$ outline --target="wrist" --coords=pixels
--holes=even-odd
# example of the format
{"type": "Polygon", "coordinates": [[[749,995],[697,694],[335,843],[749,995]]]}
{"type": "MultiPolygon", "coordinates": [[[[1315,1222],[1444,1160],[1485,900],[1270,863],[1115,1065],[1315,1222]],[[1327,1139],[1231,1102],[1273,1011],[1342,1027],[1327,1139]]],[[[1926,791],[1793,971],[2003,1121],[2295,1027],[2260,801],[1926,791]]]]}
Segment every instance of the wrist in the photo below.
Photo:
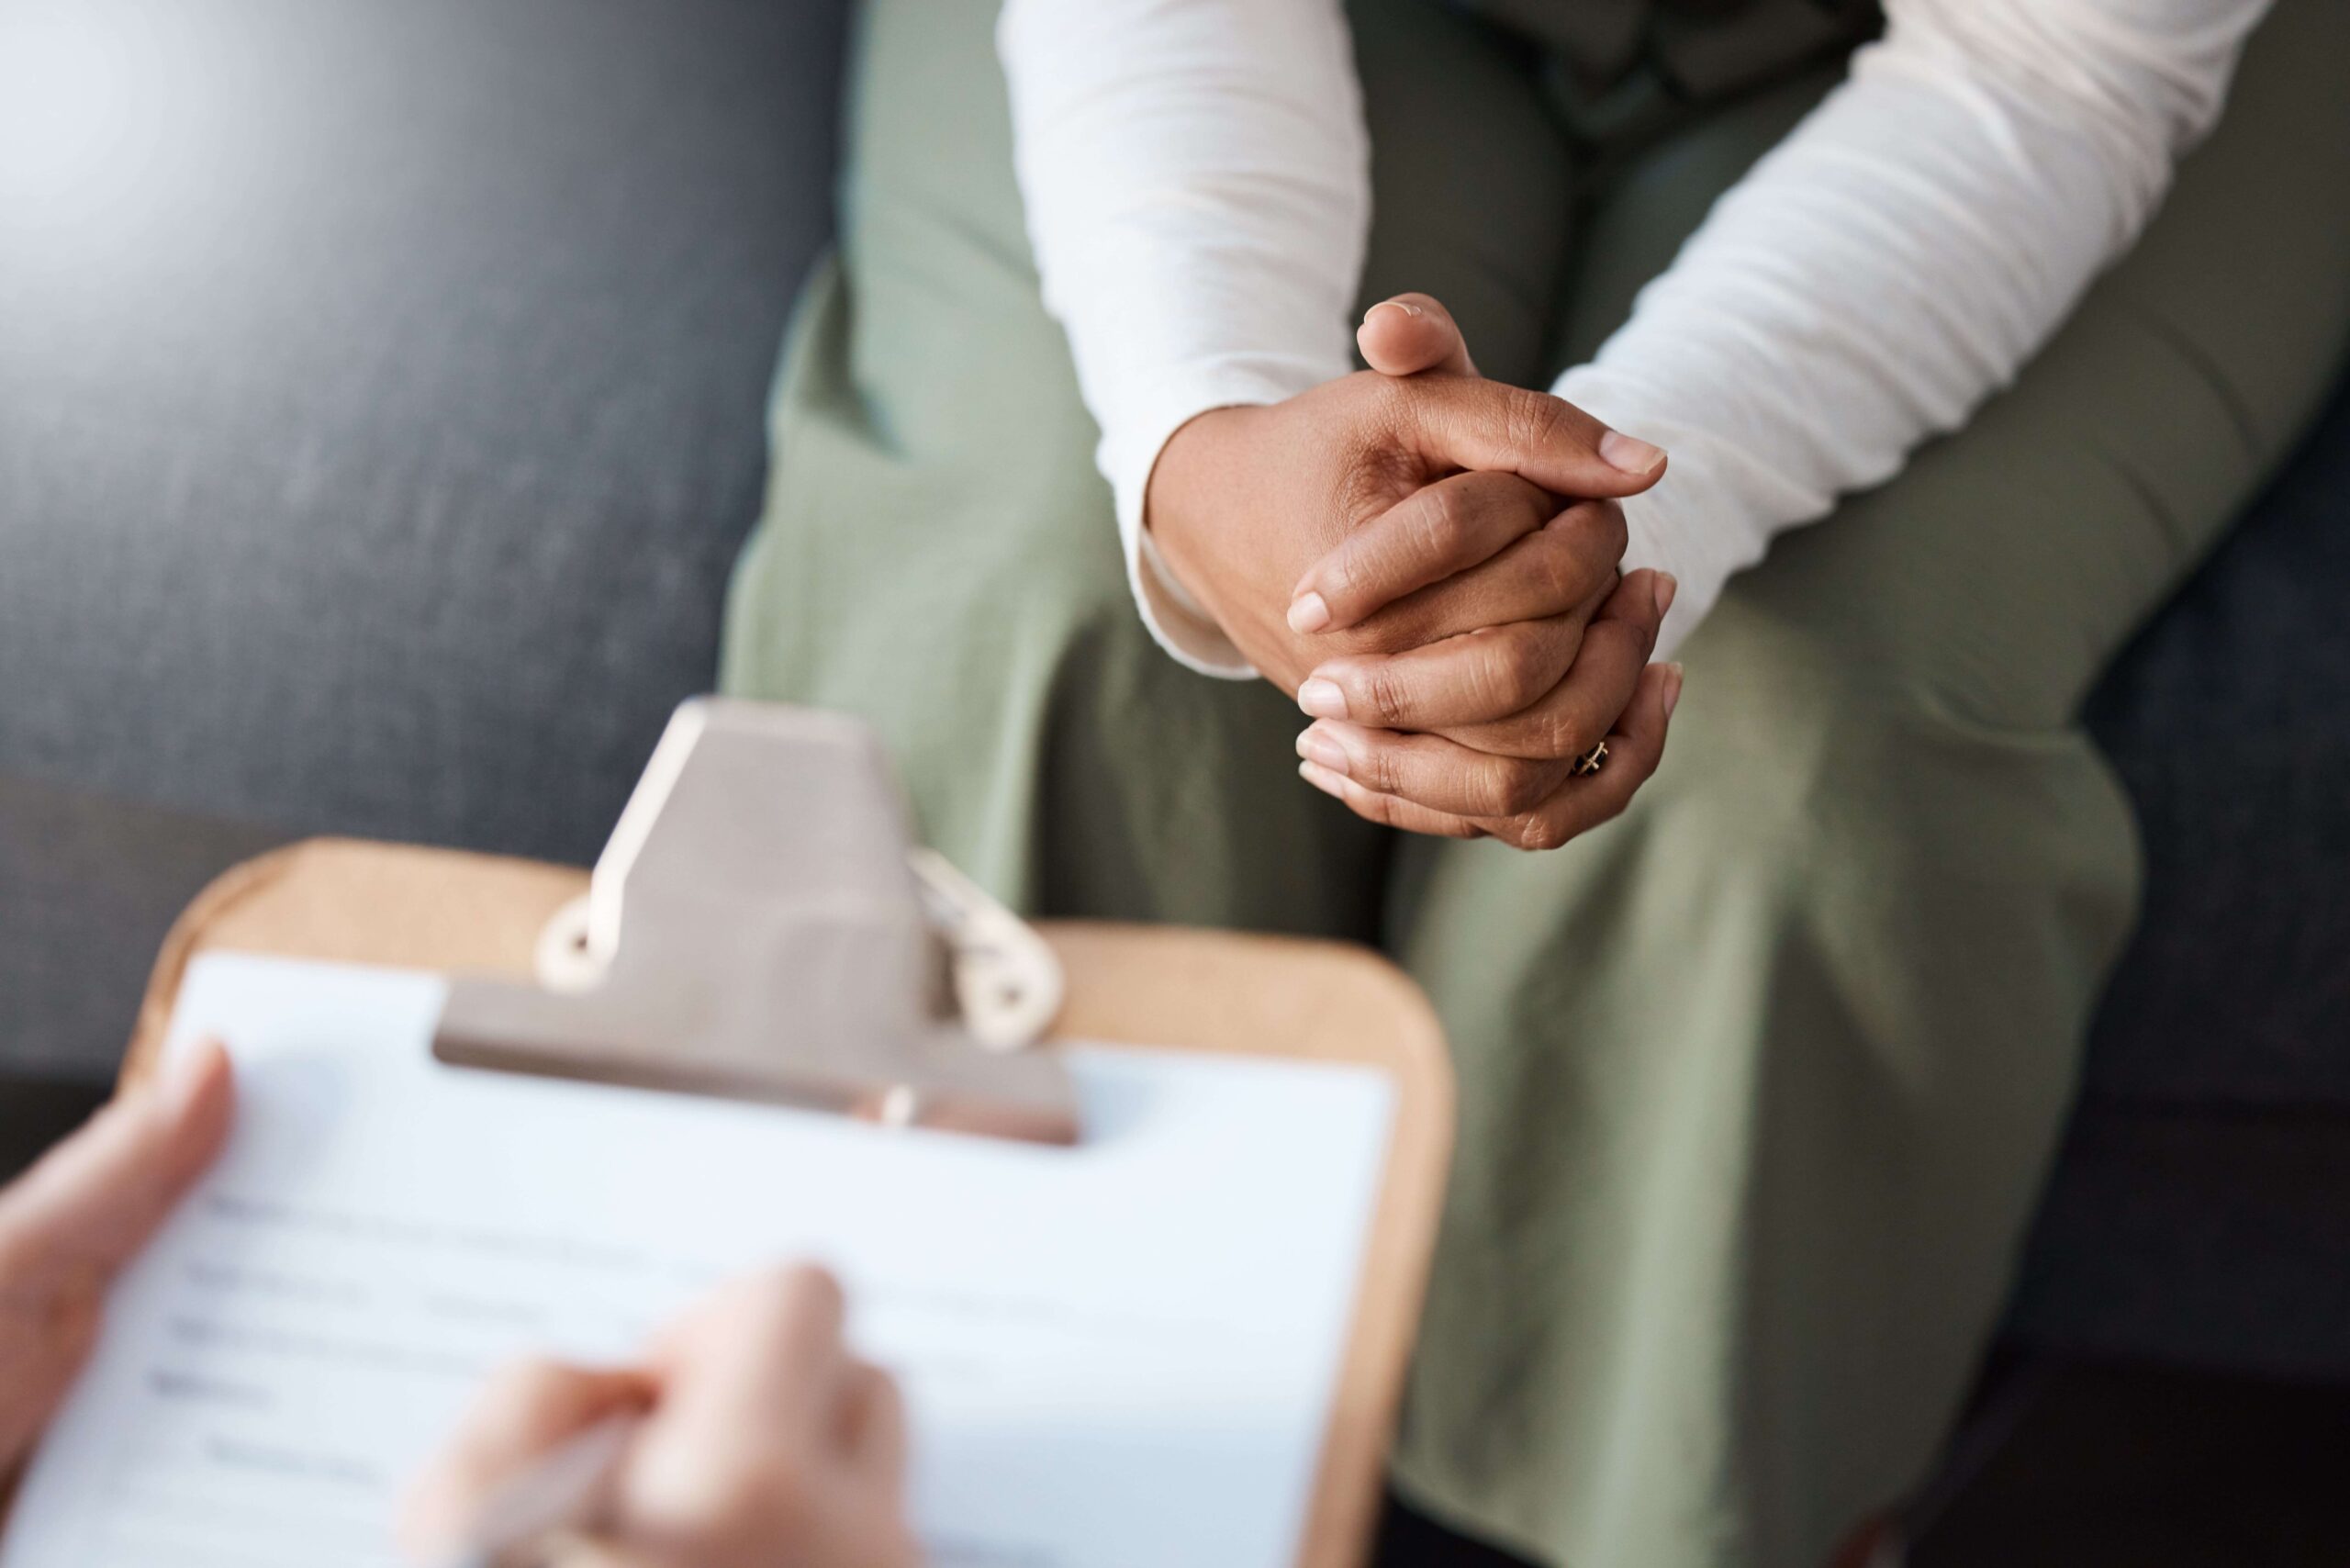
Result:
{"type": "Polygon", "coordinates": [[[1259,409],[1247,405],[1207,409],[1181,424],[1162,446],[1146,483],[1140,525],[1171,585],[1222,631],[1212,588],[1214,547],[1209,538],[1219,511],[1219,498],[1231,485],[1243,431],[1259,409]]]}

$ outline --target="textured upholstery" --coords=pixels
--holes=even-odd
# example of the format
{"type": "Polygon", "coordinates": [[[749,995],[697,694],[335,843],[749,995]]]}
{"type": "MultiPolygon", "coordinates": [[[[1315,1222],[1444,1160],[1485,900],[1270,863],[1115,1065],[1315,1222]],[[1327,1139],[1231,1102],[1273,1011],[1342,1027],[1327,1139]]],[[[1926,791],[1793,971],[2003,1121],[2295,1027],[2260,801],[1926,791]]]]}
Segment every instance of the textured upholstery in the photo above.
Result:
{"type": "Polygon", "coordinates": [[[2149,868],[2143,923],[2110,988],[2095,1028],[2083,1099],[2031,1243],[2012,1319],[2016,1332],[2043,1344],[2302,1374],[2350,1375],[2350,389],[2346,389],[2247,521],[2112,670],[2092,704],[2092,722],[2140,812],[2149,868]]]}
{"type": "Polygon", "coordinates": [[[2245,522],[2113,669],[2092,703],[2092,726],[2138,805],[2149,868],[2143,928],[2113,982],[2094,1040],[2089,1075],[2096,1092],[2146,1104],[2332,1107],[2350,1114],[2350,390],[2344,391],[2245,522]]]}

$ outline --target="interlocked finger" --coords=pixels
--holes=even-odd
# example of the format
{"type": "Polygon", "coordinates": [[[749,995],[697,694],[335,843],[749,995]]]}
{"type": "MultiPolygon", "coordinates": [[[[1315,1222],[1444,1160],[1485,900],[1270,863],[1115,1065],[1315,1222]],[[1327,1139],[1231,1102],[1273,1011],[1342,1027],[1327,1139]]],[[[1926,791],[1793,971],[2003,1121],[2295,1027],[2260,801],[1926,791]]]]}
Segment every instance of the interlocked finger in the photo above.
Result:
{"type": "Polygon", "coordinates": [[[1557,494],[1618,498],[1644,491],[1657,482],[1666,467],[1666,454],[1658,447],[1613,430],[1577,406],[1552,396],[1489,380],[1464,377],[1443,378],[1409,405],[1403,434],[1427,459],[1463,469],[1516,473],[1557,494]]]}
{"type": "Polygon", "coordinates": [[[1301,709],[1311,717],[1351,720],[1386,729],[1433,731],[1489,722],[1525,711],[1550,694],[1576,659],[1583,637],[1585,616],[1572,613],[1481,629],[1397,654],[1343,656],[1319,666],[1297,693],[1301,709]]]}
{"type": "Polygon", "coordinates": [[[1351,779],[1306,759],[1300,763],[1300,775],[1306,782],[1342,801],[1358,815],[1381,825],[1427,835],[1468,839],[1486,836],[1484,831],[1472,821],[1452,813],[1441,812],[1393,796],[1375,793],[1351,779]]]}
{"type": "Polygon", "coordinates": [[[1552,796],[1529,812],[1504,820],[1479,823],[1482,830],[1526,850],[1554,849],[1621,813],[1661,762],[1671,711],[1678,700],[1682,675],[1678,666],[1651,666],[1644,672],[1638,694],[1614,733],[1606,737],[1609,751],[1605,765],[1595,773],[1572,777],[1552,796]]]}
{"type": "Polygon", "coordinates": [[[1369,821],[1417,834],[1462,839],[1491,836],[1529,852],[1554,849],[1619,814],[1659,766],[1683,678],[1679,666],[1651,666],[1644,671],[1633,701],[1606,740],[1610,755],[1598,771],[1579,777],[1571,773],[1549,797],[1528,811],[1501,817],[1480,817],[1439,811],[1368,787],[1309,760],[1301,765],[1301,776],[1369,821]]]}
{"type": "Polygon", "coordinates": [[[1396,653],[1486,627],[1583,611],[1614,586],[1628,537],[1621,508],[1611,502],[1582,502],[1561,512],[1538,528],[1513,540],[1483,563],[1400,598],[1347,630],[1328,635],[1332,655],[1396,653]]]}
{"type": "Polygon", "coordinates": [[[1626,577],[1583,631],[1572,669],[1526,708],[1499,720],[1443,728],[1443,737],[1475,751],[1499,756],[1548,759],[1581,756],[1601,741],[1627,707],[1658,640],[1662,618],[1674,597],[1672,579],[1645,569],[1626,577]]]}
{"type": "Polygon", "coordinates": [[[1465,473],[1426,485],[1358,529],[1310,567],[1295,588],[1288,622],[1300,633],[1342,630],[1409,594],[1483,564],[1513,543],[1542,528],[1561,508],[1549,493],[1511,474],[1465,473]]]}
{"type": "Polygon", "coordinates": [[[1654,644],[1667,596],[1661,574],[1643,570],[1624,580],[1583,633],[1581,652],[1564,678],[1529,710],[1503,722],[1458,732],[1477,736],[1481,744],[1467,744],[1454,735],[1381,728],[1341,720],[1317,719],[1299,738],[1300,756],[1380,795],[1395,796],[1438,811],[1479,818],[1509,818],[1527,813],[1550,798],[1629,703],[1654,644]]]}

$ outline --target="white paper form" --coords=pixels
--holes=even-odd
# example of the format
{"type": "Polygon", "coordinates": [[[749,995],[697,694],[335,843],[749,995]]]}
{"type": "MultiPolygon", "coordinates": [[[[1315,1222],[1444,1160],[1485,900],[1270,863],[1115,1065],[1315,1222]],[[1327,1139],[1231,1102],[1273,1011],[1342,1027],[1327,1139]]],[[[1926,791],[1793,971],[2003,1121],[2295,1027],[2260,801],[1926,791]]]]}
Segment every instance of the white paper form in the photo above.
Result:
{"type": "Polygon", "coordinates": [[[389,1568],[396,1498],[495,1365],[522,1352],[624,1359],[652,1328],[722,1281],[795,1257],[826,1262],[848,1287],[853,1340],[904,1380],[913,1426],[915,1521],[937,1566],[1273,1568],[1294,1558],[1341,1355],[1393,1110],[1392,1081],[1370,1069],[1121,1049],[1072,1048],[1088,1138],[1073,1151],[868,1126],[810,1112],[443,1067],[428,1051],[445,989],[427,974],[220,955],[198,960],[185,980],[169,1048],[218,1035],[235,1058],[241,1105],[228,1153],[118,1288],[95,1360],[35,1459],[0,1554],[3,1568],[389,1568]]]}

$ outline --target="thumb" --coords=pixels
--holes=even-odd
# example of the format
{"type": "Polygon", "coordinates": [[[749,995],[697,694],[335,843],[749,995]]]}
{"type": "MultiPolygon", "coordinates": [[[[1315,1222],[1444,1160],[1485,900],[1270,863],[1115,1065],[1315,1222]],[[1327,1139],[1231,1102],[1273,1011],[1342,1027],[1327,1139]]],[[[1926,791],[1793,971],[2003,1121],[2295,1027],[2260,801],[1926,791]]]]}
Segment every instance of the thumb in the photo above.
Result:
{"type": "Polygon", "coordinates": [[[0,1193],[0,1265],[16,1287],[28,1271],[71,1270],[105,1281],[134,1255],[219,1151],[233,1113],[232,1074],[227,1053],[209,1039],[177,1057],[158,1082],[127,1092],[41,1159],[17,1183],[0,1193]]]}
{"type": "Polygon", "coordinates": [[[1442,304],[1426,294],[1404,293],[1370,308],[1357,331],[1357,344],[1370,368],[1384,375],[1399,376],[1431,371],[1440,374],[1472,375],[1478,375],[1458,324],[1442,304]]]}
{"type": "Polygon", "coordinates": [[[71,1386],[95,1338],[103,1291],[218,1150],[232,1114],[230,1071],[226,1053],[209,1041],[178,1058],[162,1083],[132,1091],[105,1110],[0,1194],[0,1473],[23,1455],[71,1386]]]}

